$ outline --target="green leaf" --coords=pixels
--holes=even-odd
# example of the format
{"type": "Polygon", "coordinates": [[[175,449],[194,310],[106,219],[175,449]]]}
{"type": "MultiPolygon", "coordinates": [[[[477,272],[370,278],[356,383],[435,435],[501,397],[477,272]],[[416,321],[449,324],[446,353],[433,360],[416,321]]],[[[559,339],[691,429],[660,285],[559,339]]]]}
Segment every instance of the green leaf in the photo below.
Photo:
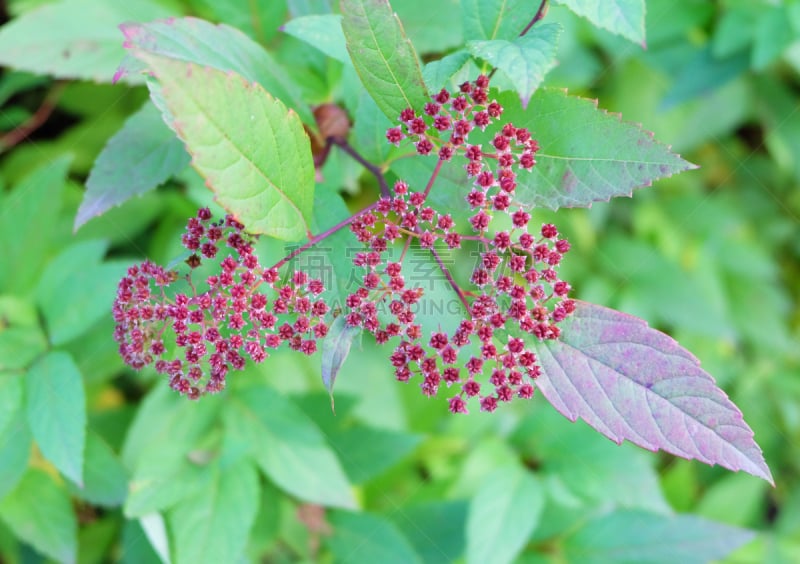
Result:
{"type": "Polygon", "coordinates": [[[544,490],[538,479],[523,468],[515,466],[508,466],[500,468],[487,477],[471,502],[466,527],[467,549],[467,563],[493,562],[500,563],[513,561],[525,544],[537,525],[545,503],[544,490]]]}
{"type": "Polygon", "coordinates": [[[128,432],[122,454],[122,460],[131,473],[130,492],[125,502],[124,512],[127,517],[143,517],[153,512],[166,509],[203,486],[209,475],[207,466],[200,466],[191,461],[189,455],[199,441],[209,433],[209,429],[217,418],[221,402],[220,397],[207,397],[201,402],[189,402],[170,389],[165,383],[155,388],[142,403],[128,432]]]}
{"type": "Polygon", "coordinates": [[[468,510],[468,503],[462,499],[455,501],[436,501],[403,507],[401,511],[394,512],[391,517],[398,527],[405,535],[423,561],[428,564],[438,564],[442,562],[456,562],[463,554],[465,544],[465,533],[468,510]]]}
{"type": "Polygon", "coordinates": [[[421,436],[402,432],[391,431],[356,425],[343,430],[330,433],[329,439],[337,453],[347,475],[353,483],[359,484],[365,483],[377,476],[410,454],[421,442],[421,436]]]}
{"type": "Polygon", "coordinates": [[[427,0],[400,0],[392,4],[408,36],[418,53],[443,53],[461,45],[463,41],[463,32],[460,20],[452,16],[461,10],[460,0],[438,0],[434,2],[427,0]],[[447,26],[441,23],[447,21],[447,26]]]}
{"type": "Polygon", "coordinates": [[[509,78],[520,96],[523,108],[527,107],[530,97],[543,81],[546,73],[555,66],[558,37],[562,29],[560,24],[545,24],[533,28],[528,34],[511,40],[472,41],[468,43],[468,48],[472,55],[485,60],[506,74],[509,78]]]}
{"type": "Polygon", "coordinates": [[[75,219],[76,230],[92,218],[102,214],[113,206],[118,206],[132,197],[155,188],[185,168],[190,162],[182,144],[164,123],[158,110],[149,102],[127,120],[122,128],[108,142],[96,160],[86,182],[86,192],[75,219]]]}
{"type": "Polygon", "coordinates": [[[71,563],[76,562],[77,544],[77,521],[67,492],[56,484],[51,477],[41,470],[32,469],[23,478],[16,488],[0,502],[0,519],[21,539],[43,554],[60,562],[71,563]]]}
{"type": "Polygon", "coordinates": [[[349,354],[350,349],[353,339],[361,332],[361,328],[349,326],[345,323],[345,315],[340,315],[329,325],[329,331],[322,344],[322,369],[321,374],[323,382],[331,397],[332,406],[333,408],[333,388],[337,374],[349,354]]]}
{"type": "Polygon", "coordinates": [[[50,352],[31,367],[26,376],[26,391],[28,423],[35,439],[44,457],[54,464],[64,475],[79,485],[83,485],[84,454],[86,438],[86,405],[81,374],[70,356],[62,352],[50,352]]]}
{"type": "Polygon", "coordinates": [[[520,443],[521,456],[528,456],[540,462],[539,473],[543,480],[547,477],[565,486],[574,497],[586,500],[586,505],[608,504],[657,512],[668,512],[669,508],[659,486],[658,475],[653,467],[653,456],[632,445],[617,445],[609,441],[588,426],[572,424],[554,410],[545,409],[532,412],[514,432],[511,444],[520,443]]]}
{"type": "Polygon", "coordinates": [[[382,517],[373,514],[338,511],[330,515],[330,523],[333,528],[333,534],[326,541],[337,562],[346,562],[350,564],[413,564],[422,563],[420,558],[408,541],[394,525],[382,517]]]}
{"type": "Polygon", "coordinates": [[[763,70],[778,57],[796,38],[784,4],[764,8],[757,21],[751,62],[753,69],[758,71],[763,70]]]}
{"type": "Polygon", "coordinates": [[[142,62],[137,61],[137,52],[143,52],[160,57],[211,67],[223,71],[233,71],[251,82],[257,82],[274,97],[279,99],[287,106],[295,110],[303,121],[312,128],[316,127],[312,112],[301,91],[284,68],[262,47],[237,29],[223,24],[217,25],[194,17],[184,17],[141,24],[127,23],[120,26],[126,39],[126,44],[132,54],[124,60],[117,72],[117,76],[126,76],[130,74],[139,74],[143,69],[142,62]]]}
{"type": "Polygon", "coordinates": [[[618,196],[630,196],[634,188],[650,185],[653,181],[695,167],[670,151],[669,147],[657,142],[637,125],[620,121],[620,117],[598,109],[596,101],[569,96],[564,91],[541,89],[535,93],[527,110],[523,112],[518,97],[500,92],[498,99],[505,109],[504,116],[516,126],[529,128],[542,147],[536,155],[537,164],[530,173],[522,171],[517,178],[518,186],[515,193],[518,202],[526,206],[542,206],[552,209],[563,207],[589,207],[593,202],[605,201],[618,196]]]}
{"type": "Polygon", "coordinates": [[[23,385],[22,378],[15,374],[0,374],[0,500],[15,487],[24,474],[30,457],[32,439],[25,418],[23,398],[23,385]]]}
{"type": "MultiPolygon", "coordinates": [[[[63,0],[40,7],[11,21],[0,29],[0,65],[61,78],[71,78],[111,82],[115,70],[124,52],[117,27],[121,22],[150,20],[170,16],[169,10],[150,0],[138,0],[134,2],[99,2],[95,0],[63,0]]],[[[132,76],[128,81],[142,83],[142,77],[132,76]]]]}
{"type": "Polygon", "coordinates": [[[241,390],[225,412],[229,433],[236,436],[238,440],[250,445],[251,453],[262,470],[270,479],[287,492],[303,500],[328,506],[351,508],[355,505],[350,486],[339,462],[318,428],[289,399],[267,387],[249,387],[241,390]]]}
{"type": "Polygon", "coordinates": [[[308,138],[298,117],[255,83],[248,83],[241,76],[151,55],[138,50],[137,56],[147,63],[160,82],[165,108],[174,121],[171,125],[185,143],[194,167],[205,177],[218,202],[241,221],[251,233],[259,233],[286,240],[300,240],[310,232],[314,187],[314,167],[308,138]]]}
{"type": "Polygon", "coordinates": [[[748,68],[748,55],[744,51],[722,59],[713,56],[710,48],[706,47],[697,51],[694,55],[683,62],[682,69],[675,78],[672,86],[662,100],[660,109],[665,110],[691,99],[703,96],[706,97],[737,77],[745,73],[748,68]]]}
{"type": "Polygon", "coordinates": [[[126,498],[128,489],[128,483],[127,472],[109,445],[98,435],[91,430],[86,438],[84,484],[82,488],[71,483],[67,484],[70,491],[76,496],[93,504],[108,507],[116,507],[122,504],[126,498]]]}
{"type": "Polygon", "coordinates": [[[173,536],[173,550],[176,563],[217,562],[236,561],[243,554],[257,511],[260,500],[260,489],[257,472],[250,462],[246,460],[226,468],[214,467],[212,481],[194,495],[183,500],[170,511],[168,520],[173,536]]]}
{"type": "Polygon", "coordinates": [[[536,14],[539,3],[534,1],[526,0],[464,0],[461,4],[462,21],[465,41],[478,40],[513,39],[519,35],[536,14]]]}
{"type": "Polygon", "coordinates": [[[421,109],[428,99],[425,85],[414,48],[406,36],[399,20],[392,10],[388,0],[341,0],[341,9],[343,14],[342,27],[351,59],[364,87],[387,117],[394,122],[402,110],[408,108],[421,109]]]}
{"type": "Polygon", "coordinates": [[[432,91],[438,91],[443,88],[448,88],[451,77],[459,71],[470,59],[470,55],[467,51],[462,49],[454,52],[438,60],[428,63],[423,69],[423,77],[428,88],[432,91]]]}
{"type": "Polygon", "coordinates": [[[282,31],[318,49],[328,56],[349,65],[351,61],[346,45],[341,22],[343,16],[336,14],[322,14],[320,15],[308,15],[292,19],[281,27],[282,31]]]}
{"type": "Polygon", "coordinates": [[[73,244],[65,249],[49,263],[36,287],[35,296],[46,322],[50,342],[55,345],[60,345],[81,335],[100,319],[107,316],[114,298],[118,281],[125,274],[128,264],[121,262],[100,263],[108,245],[103,241],[91,240],[73,244]]]}
{"type": "Polygon", "coordinates": [[[258,2],[254,3],[250,0],[229,0],[225,2],[220,2],[213,0],[194,0],[191,4],[198,4],[212,13],[215,21],[221,21],[243,31],[262,44],[268,44],[277,35],[279,25],[286,20],[287,12],[286,0],[275,0],[268,2],[258,2]]]}
{"type": "Polygon", "coordinates": [[[566,561],[590,564],[604,564],[608,562],[631,562],[701,564],[721,559],[753,538],[754,532],[727,526],[689,515],[666,516],[637,511],[620,510],[591,520],[576,532],[563,541],[562,548],[566,561]]]}
{"type": "Polygon", "coordinates": [[[25,295],[33,285],[51,246],[54,229],[61,207],[62,193],[71,160],[71,156],[62,156],[38,168],[19,183],[3,200],[0,210],[0,246],[3,250],[0,254],[0,288],[25,295]]]}
{"type": "Polygon", "coordinates": [[[595,25],[644,46],[645,42],[645,0],[553,0],[557,4],[564,5],[577,14],[586,18],[595,25]]]}
{"type": "Polygon", "coordinates": [[[1,295],[0,300],[0,353],[0,371],[23,369],[47,349],[47,341],[40,327],[39,314],[34,304],[29,301],[13,295],[1,295]]]}

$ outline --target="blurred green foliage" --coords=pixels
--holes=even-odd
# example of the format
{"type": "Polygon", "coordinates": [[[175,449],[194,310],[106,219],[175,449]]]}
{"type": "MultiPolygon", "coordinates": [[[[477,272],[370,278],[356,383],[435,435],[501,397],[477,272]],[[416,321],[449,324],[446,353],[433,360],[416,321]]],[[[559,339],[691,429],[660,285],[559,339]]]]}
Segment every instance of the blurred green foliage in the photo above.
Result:
{"type": "MultiPolygon", "coordinates": [[[[522,550],[519,562],[702,561],[725,556],[702,542],[722,532],[718,523],[755,531],[752,540],[724,560],[728,562],[800,562],[800,189],[800,2],[755,0],[647,0],[646,50],[553,5],[544,21],[562,24],[558,65],[544,83],[600,100],[600,106],[642,124],[700,168],[587,210],[559,210],[557,222],[574,246],[562,271],[580,298],[632,313],[674,336],[700,359],[744,413],[775,476],[776,489],[756,478],[611,443],[581,423],[568,423],[540,399],[495,413],[453,418],[439,401],[426,401],[415,388],[395,383],[383,352],[367,341],[353,350],[338,377],[335,416],[320,378],[318,360],[277,353],[267,363],[235,376],[230,394],[193,404],[168,392],[152,373],[132,374],[117,357],[109,311],[118,279],[127,265],[144,257],[167,264],[178,254],[183,221],[210,196],[192,171],[71,231],[85,180],[104,143],[148,97],[145,88],[58,80],[7,69],[0,78],[0,501],[0,560],[11,563],[45,561],[153,563],[169,556],[180,561],[479,562],[522,550]],[[676,534],[675,551],[637,552],[633,541],[676,534]],[[53,112],[30,137],[9,147],[15,131],[34,119],[42,105],[53,112]],[[58,446],[85,432],[82,473],[58,446]],[[36,410],[42,405],[58,414],[61,425],[42,424],[36,410]],[[694,552],[680,552],[688,529],[699,535],[694,552]],[[497,520],[505,525],[497,534],[488,526],[497,520]]],[[[328,0],[246,1],[166,0],[154,3],[156,13],[192,14],[229,23],[270,48],[311,102],[338,102],[357,116],[360,95],[351,68],[277,29],[291,17],[328,12],[328,0]]],[[[446,54],[464,41],[457,1],[394,0],[393,6],[425,62],[446,54]]],[[[347,192],[352,210],[375,198],[372,180],[335,154],[322,172],[326,189],[347,192]]],[[[8,1],[6,17],[15,18],[47,2],[43,0],[8,1]]],[[[392,158],[389,146],[378,145],[364,154],[377,160],[392,158]]],[[[273,241],[265,251],[279,257],[284,249],[273,241]]],[[[538,221],[553,220],[552,212],[539,212],[538,221]]]]}

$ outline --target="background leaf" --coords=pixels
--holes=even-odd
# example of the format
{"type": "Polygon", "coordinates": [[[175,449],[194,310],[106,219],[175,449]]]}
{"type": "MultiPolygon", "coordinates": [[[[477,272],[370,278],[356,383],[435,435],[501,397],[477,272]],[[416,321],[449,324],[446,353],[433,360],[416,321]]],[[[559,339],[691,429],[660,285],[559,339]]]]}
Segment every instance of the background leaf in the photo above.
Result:
{"type": "Polygon", "coordinates": [[[217,562],[230,561],[242,555],[255,517],[260,497],[258,475],[249,461],[244,460],[231,466],[214,468],[213,477],[206,487],[180,502],[170,511],[169,520],[173,534],[175,562],[217,562]]]}
{"type": "Polygon", "coordinates": [[[192,156],[192,164],[206,179],[218,202],[241,221],[250,233],[260,233],[286,240],[300,240],[310,231],[314,186],[314,170],[308,138],[297,116],[256,84],[245,82],[242,76],[137,52],[137,56],[145,60],[160,82],[162,96],[170,114],[176,120],[173,125],[192,156]]]}
{"type": "Polygon", "coordinates": [[[164,123],[159,112],[150,102],[126,120],[124,127],[110,139],[95,162],[86,183],[86,192],[75,218],[75,229],[80,227],[93,217],[100,215],[112,207],[120,205],[132,197],[155,188],[185,168],[189,163],[189,158],[180,141],[164,123]]]}
{"type": "Polygon", "coordinates": [[[342,16],[338,14],[321,14],[304,16],[292,19],[281,27],[282,31],[305,42],[321,51],[330,57],[348,65],[352,63],[350,56],[347,50],[345,39],[342,29],[342,16]]]}
{"type": "Polygon", "coordinates": [[[63,352],[50,352],[34,364],[29,370],[25,380],[28,423],[38,446],[45,458],[49,460],[66,476],[79,485],[83,484],[83,471],[86,436],[86,404],[81,374],[70,356],[63,352]]]}
{"type": "Polygon", "coordinates": [[[76,562],[77,544],[77,522],[67,492],[62,488],[56,485],[51,477],[41,470],[32,469],[23,478],[16,488],[0,502],[0,519],[21,539],[35,548],[43,554],[60,562],[71,563],[76,562]]]}
{"type": "Polygon", "coordinates": [[[0,210],[0,241],[4,250],[0,255],[0,287],[5,291],[17,291],[26,295],[33,286],[46,259],[46,255],[53,242],[54,227],[62,205],[61,200],[65,182],[71,160],[70,156],[63,156],[50,162],[44,163],[29,174],[4,198],[0,210]],[[26,241],[25,245],[18,244],[19,241],[26,241]]]}
{"type": "Polygon", "coordinates": [[[17,374],[6,374],[0,373],[0,500],[15,487],[26,471],[31,448],[31,437],[25,417],[23,397],[23,378],[17,374]]]}
{"type": "Polygon", "coordinates": [[[772,476],[753,437],[739,410],[716,385],[712,377],[700,368],[698,361],[667,335],[649,328],[645,322],[632,316],[596,305],[579,302],[576,311],[562,326],[562,338],[540,343],[536,346],[543,373],[535,382],[548,401],[561,413],[573,421],[580,417],[601,433],[617,442],[627,440],[651,450],[661,449],[684,458],[696,459],[708,464],[718,464],[734,471],[742,470],[771,482],[772,476]]]}
{"type": "Polygon", "coordinates": [[[107,315],[113,301],[118,281],[125,274],[128,264],[121,262],[100,262],[108,246],[104,241],[90,240],[73,244],[51,260],[36,287],[35,296],[46,323],[50,342],[55,345],[60,345],[82,334],[101,318],[107,315]]]}
{"type": "Polygon", "coordinates": [[[520,97],[523,108],[527,107],[530,97],[543,81],[545,76],[555,65],[557,42],[561,28],[560,24],[542,24],[534,27],[525,35],[512,40],[470,41],[467,46],[473,56],[483,59],[507,75],[520,97]]]}
{"type": "Polygon", "coordinates": [[[236,400],[225,413],[230,435],[235,436],[238,441],[248,445],[252,456],[266,475],[280,487],[300,499],[325,505],[349,508],[355,505],[348,481],[334,453],[326,443],[320,430],[291,401],[267,387],[251,387],[244,389],[236,396],[236,400]]]}
{"type": "Polygon", "coordinates": [[[407,540],[393,524],[379,516],[366,513],[353,513],[338,511],[330,515],[330,522],[335,534],[326,541],[337,562],[346,562],[354,564],[369,564],[377,562],[389,564],[419,564],[421,560],[407,540]]]}
{"type": "Polygon", "coordinates": [[[590,206],[593,202],[605,201],[618,196],[630,196],[634,188],[650,185],[654,181],[694,167],[670,151],[668,147],[653,140],[652,135],[642,130],[639,126],[621,121],[620,117],[598,109],[596,102],[567,95],[564,91],[540,89],[534,95],[527,109],[523,111],[518,98],[508,93],[499,93],[498,100],[505,109],[504,116],[516,126],[529,128],[541,147],[536,156],[536,164],[529,174],[524,172],[517,176],[518,186],[515,193],[518,201],[524,205],[549,208],[590,206]]]}
{"type": "Polygon", "coordinates": [[[426,90],[415,51],[387,0],[340,0],[343,16],[342,27],[353,64],[361,79],[363,85],[387,117],[394,122],[402,110],[409,107],[420,109],[428,99],[426,90]]]}
{"type": "MultiPolygon", "coordinates": [[[[42,6],[12,21],[0,30],[0,65],[61,78],[72,78],[110,82],[124,53],[117,26],[124,22],[149,20],[169,16],[169,10],[150,0],[98,2],[93,0],[63,0],[42,6]]],[[[126,80],[130,82],[142,82],[142,76],[129,76],[126,80]]]]}
{"type": "Polygon", "coordinates": [[[645,0],[554,0],[554,3],[565,5],[577,14],[586,18],[594,24],[611,32],[622,36],[643,46],[645,42],[645,0]]]}
{"type": "Polygon", "coordinates": [[[116,507],[122,505],[128,493],[128,478],[127,473],[121,462],[108,444],[96,433],[89,431],[86,438],[84,483],[82,488],[69,483],[68,486],[71,492],[78,497],[96,505],[107,507],[116,507]]]}
{"type": "Polygon", "coordinates": [[[536,478],[525,469],[517,466],[507,466],[497,470],[487,477],[471,502],[466,527],[467,551],[467,563],[495,562],[499,564],[514,561],[536,527],[543,509],[545,499],[543,487],[536,478]]]}
{"type": "Polygon", "coordinates": [[[666,516],[637,511],[617,511],[590,521],[564,541],[565,556],[568,560],[588,563],[627,562],[672,563],[677,562],[702,564],[722,558],[754,537],[752,532],[723,525],[689,515],[666,516]]]}

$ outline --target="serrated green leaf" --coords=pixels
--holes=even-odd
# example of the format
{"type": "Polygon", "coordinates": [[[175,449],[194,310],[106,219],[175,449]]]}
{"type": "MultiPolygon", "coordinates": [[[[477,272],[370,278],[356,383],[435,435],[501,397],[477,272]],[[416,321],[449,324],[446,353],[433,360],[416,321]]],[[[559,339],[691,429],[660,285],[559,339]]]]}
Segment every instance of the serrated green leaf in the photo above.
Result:
{"type": "Polygon", "coordinates": [[[406,108],[422,108],[428,97],[416,54],[388,0],[341,0],[341,9],[343,14],[342,27],[346,40],[347,49],[364,86],[387,117],[393,121],[397,120],[401,111],[406,108]]]}
{"type": "Polygon", "coordinates": [[[72,563],[76,562],[77,546],[77,521],[66,490],[56,485],[51,477],[41,470],[32,469],[24,476],[15,489],[0,502],[0,518],[19,538],[47,556],[63,563],[72,563]]]}
{"type": "Polygon", "coordinates": [[[716,523],[690,515],[665,516],[638,511],[620,510],[592,520],[563,541],[564,556],[568,561],[589,564],[604,564],[608,562],[630,562],[703,564],[721,559],[754,537],[753,532],[716,523]]]}
{"type": "Polygon", "coordinates": [[[578,15],[586,18],[595,25],[644,46],[645,42],[645,0],[553,0],[557,4],[565,5],[578,15]]]}
{"type": "Polygon", "coordinates": [[[461,49],[450,54],[438,60],[427,63],[423,69],[423,77],[428,88],[432,91],[438,91],[443,88],[448,88],[451,77],[461,69],[470,59],[470,54],[465,50],[461,49]]]}
{"type": "Polygon", "coordinates": [[[76,496],[93,504],[108,507],[116,507],[122,504],[126,497],[128,484],[127,473],[111,447],[98,435],[90,430],[86,438],[85,461],[84,483],[82,488],[71,483],[67,484],[70,491],[76,496]]]}
{"type": "Polygon", "coordinates": [[[282,31],[318,49],[328,56],[349,65],[352,61],[347,50],[345,39],[341,24],[342,16],[338,14],[323,14],[319,15],[308,15],[292,19],[281,27],[282,31]]]}
{"type": "Polygon", "coordinates": [[[523,109],[527,106],[531,96],[543,81],[546,73],[555,66],[558,37],[562,29],[559,24],[543,24],[535,27],[525,35],[512,40],[470,41],[467,46],[472,55],[485,60],[506,74],[509,78],[520,96],[523,109]]]}
{"type": "Polygon", "coordinates": [[[100,263],[108,244],[103,241],[91,240],[73,244],[65,249],[49,263],[36,287],[35,294],[36,300],[46,322],[49,339],[52,344],[60,345],[82,334],[101,318],[107,315],[113,301],[118,281],[125,274],[128,264],[121,262],[100,263]]]}
{"type": "MultiPolygon", "coordinates": [[[[61,78],[71,78],[111,82],[115,70],[124,53],[117,26],[123,22],[150,20],[170,16],[169,10],[150,0],[103,2],[92,0],[61,0],[41,7],[11,21],[0,30],[0,65],[61,78]]],[[[142,83],[142,76],[130,76],[128,82],[142,83]]]]}
{"type": "Polygon", "coordinates": [[[169,512],[168,519],[173,536],[173,551],[176,563],[217,562],[236,561],[243,553],[255,518],[260,500],[260,490],[257,472],[249,461],[245,460],[226,468],[214,467],[212,478],[206,487],[180,502],[169,512]]]}
{"type": "Polygon", "coordinates": [[[249,387],[241,390],[225,412],[229,433],[236,436],[237,440],[250,445],[252,455],[264,473],[282,489],[303,500],[324,505],[349,508],[355,505],[350,486],[339,462],[318,428],[290,400],[273,390],[265,387],[249,387]]]}
{"type": "Polygon", "coordinates": [[[482,485],[471,502],[466,527],[467,551],[467,563],[495,562],[499,563],[512,562],[536,527],[545,503],[544,489],[537,478],[521,467],[510,466],[500,468],[485,479],[482,485]]]}
{"type": "Polygon", "coordinates": [[[25,178],[4,198],[0,211],[0,246],[3,250],[0,254],[0,288],[26,295],[34,284],[51,244],[54,229],[62,203],[61,199],[66,177],[72,157],[63,156],[39,167],[25,178]]]}
{"type": "Polygon", "coordinates": [[[16,374],[0,374],[0,500],[15,487],[24,474],[27,467],[30,456],[32,442],[25,416],[24,410],[22,377],[16,374]]]}
{"type": "Polygon", "coordinates": [[[460,4],[464,37],[465,41],[476,40],[512,39],[519,35],[536,14],[539,3],[528,0],[465,0],[460,4]]]}
{"type": "Polygon", "coordinates": [[[116,73],[118,77],[137,74],[144,70],[142,61],[137,60],[136,52],[145,52],[151,55],[207,66],[223,71],[233,71],[251,82],[257,82],[274,97],[279,99],[287,106],[295,110],[303,121],[314,130],[316,125],[312,112],[299,87],[292,79],[287,71],[262,47],[237,29],[223,24],[217,25],[194,17],[185,17],[139,24],[127,23],[121,26],[128,47],[133,56],[126,57],[116,73]]]}
{"type": "Polygon", "coordinates": [[[331,397],[333,407],[333,389],[336,377],[348,355],[354,338],[361,332],[361,328],[348,326],[345,321],[345,316],[340,315],[330,324],[328,333],[322,343],[322,366],[321,375],[323,382],[331,397]]]}
{"type": "Polygon", "coordinates": [[[524,171],[517,175],[518,186],[515,193],[517,201],[526,206],[541,206],[553,209],[561,207],[588,207],[594,202],[605,201],[618,196],[630,196],[633,189],[649,185],[654,181],[695,167],[669,150],[637,125],[621,121],[621,117],[598,109],[595,101],[570,96],[561,90],[539,89],[533,97],[526,111],[522,109],[518,98],[508,93],[499,93],[498,99],[505,109],[504,117],[516,126],[529,128],[541,147],[536,156],[537,163],[530,173],[524,171]]]}
{"type": "Polygon", "coordinates": [[[334,532],[325,542],[338,562],[346,562],[352,564],[373,564],[379,562],[383,564],[421,564],[421,560],[403,534],[390,522],[384,518],[374,514],[337,511],[330,516],[330,522],[334,532]]]}
{"type": "Polygon", "coordinates": [[[155,188],[185,168],[190,162],[182,144],[164,123],[159,112],[151,103],[147,103],[127,120],[122,128],[108,142],[97,158],[86,182],[86,192],[77,213],[74,226],[76,230],[91,219],[135,196],[155,188]]]}
{"type": "Polygon", "coordinates": [[[298,117],[255,83],[248,83],[240,76],[156,56],[137,50],[136,55],[148,64],[161,84],[160,93],[169,115],[175,117],[172,127],[176,129],[192,158],[192,164],[206,179],[218,202],[241,221],[250,233],[259,233],[286,240],[300,240],[310,232],[314,187],[314,167],[308,138],[298,117]]]}
{"type": "Polygon", "coordinates": [[[69,354],[62,352],[50,352],[30,367],[25,380],[28,423],[34,438],[44,457],[54,464],[64,475],[79,485],[83,484],[84,454],[86,438],[86,404],[81,374],[69,354]]]}

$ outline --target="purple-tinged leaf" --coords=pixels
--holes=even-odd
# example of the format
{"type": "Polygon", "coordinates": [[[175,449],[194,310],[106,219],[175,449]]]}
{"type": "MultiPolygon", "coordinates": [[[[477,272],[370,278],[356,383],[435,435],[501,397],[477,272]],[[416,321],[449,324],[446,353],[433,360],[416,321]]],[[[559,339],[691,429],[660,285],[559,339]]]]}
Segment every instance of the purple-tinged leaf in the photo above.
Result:
{"type": "Polygon", "coordinates": [[[252,82],[257,82],[272,95],[297,112],[304,123],[315,129],[316,125],[309,106],[303,99],[302,93],[286,71],[257,43],[235,28],[222,24],[216,25],[198,18],[186,17],[155,21],[143,24],[127,23],[120,26],[125,38],[125,46],[134,53],[123,61],[116,73],[115,80],[131,75],[137,75],[147,67],[137,56],[135,52],[143,52],[167,58],[211,67],[224,71],[232,71],[252,82]]]}
{"type": "Polygon", "coordinates": [[[360,333],[361,328],[347,325],[344,316],[340,315],[331,324],[328,332],[322,344],[322,380],[331,398],[331,404],[332,410],[334,405],[333,394],[333,388],[337,374],[348,355],[354,338],[360,333]]]}
{"type": "Polygon", "coordinates": [[[503,92],[497,97],[505,109],[503,117],[518,127],[528,127],[541,148],[536,157],[537,163],[530,172],[521,172],[517,177],[516,200],[523,205],[556,209],[562,207],[590,207],[593,202],[606,201],[614,197],[631,195],[633,189],[650,185],[654,181],[696,167],[670,151],[669,147],[654,140],[652,134],[643,130],[638,125],[621,121],[620,116],[599,110],[596,101],[570,96],[564,91],[544,88],[536,91],[526,109],[522,109],[519,97],[511,92],[503,92]]]}
{"type": "Polygon", "coordinates": [[[108,142],[96,160],[86,182],[86,192],[77,213],[74,226],[76,230],[93,217],[101,215],[112,207],[120,205],[132,197],[154,189],[187,166],[190,159],[176,135],[165,125],[157,108],[149,102],[127,120],[122,128],[108,142]]]}
{"type": "Polygon", "coordinates": [[[618,443],[625,440],[654,451],[660,449],[687,459],[696,459],[710,465],[718,464],[733,471],[742,470],[773,483],[773,479],[750,429],[739,410],[701,367],[698,360],[669,336],[647,326],[645,321],[621,312],[584,302],[577,302],[576,312],[561,325],[562,333],[560,340],[537,343],[536,349],[543,372],[535,382],[543,395],[556,409],[570,420],[583,419],[602,434],[618,443]]]}

